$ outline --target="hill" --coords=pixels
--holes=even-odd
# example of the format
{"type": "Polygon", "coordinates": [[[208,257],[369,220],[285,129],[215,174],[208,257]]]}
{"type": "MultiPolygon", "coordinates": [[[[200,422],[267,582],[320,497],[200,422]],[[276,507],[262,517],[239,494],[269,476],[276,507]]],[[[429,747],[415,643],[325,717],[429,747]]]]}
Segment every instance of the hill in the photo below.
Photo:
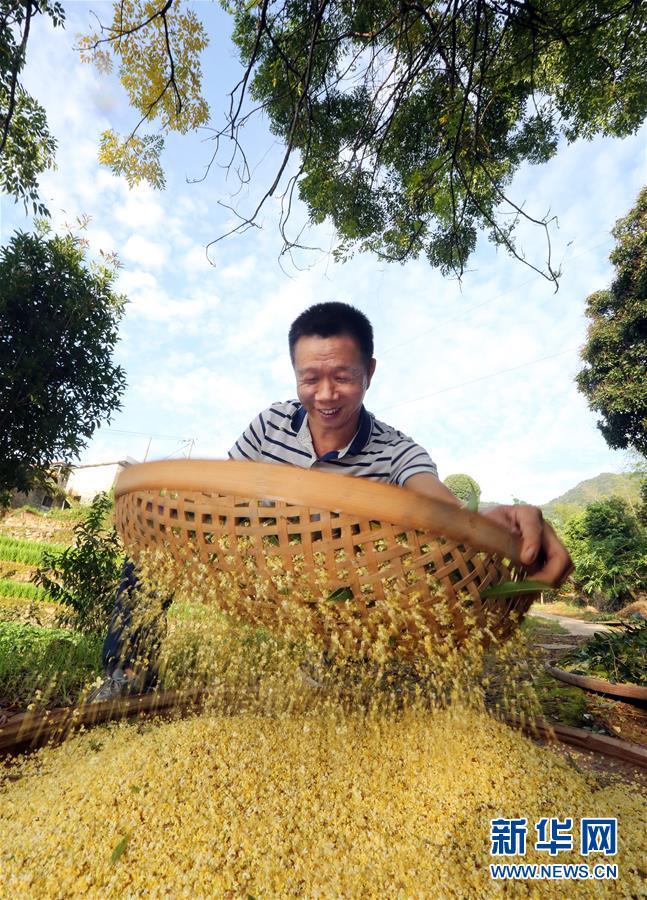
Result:
{"type": "Polygon", "coordinates": [[[621,497],[634,506],[640,503],[640,484],[643,476],[632,473],[602,473],[595,477],[583,481],[563,494],[540,506],[546,516],[552,519],[563,520],[582,510],[591,502],[616,495],[621,497]]]}
{"type": "MultiPolygon", "coordinates": [[[[617,495],[628,501],[634,507],[640,503],[640,485],[644,476],[633,473],[602,473],[593,478],[582,481],[563,494],[543,504],[538,504],[546,517],[561,524],[573,515],[581,511],[591,502],[617,495]]],[[[500,504],[496,501],[482,500],[479,504],[479,511],[484,512],[500,504]]]]}

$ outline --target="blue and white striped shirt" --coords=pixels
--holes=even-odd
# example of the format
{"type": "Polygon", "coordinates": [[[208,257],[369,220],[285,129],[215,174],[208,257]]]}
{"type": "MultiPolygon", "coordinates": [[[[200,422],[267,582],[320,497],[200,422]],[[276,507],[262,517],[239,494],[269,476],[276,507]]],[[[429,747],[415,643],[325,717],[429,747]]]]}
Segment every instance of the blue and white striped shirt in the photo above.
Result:
{"type": "Polygon", "coordinates": [[[388,425],[379,421],[362,406],[358,430],[346,448],[317,457],[308,425],[306,410],[298,400],[274,403],[255,418],[229,451],[230,459],[283,463],[320,470],[369,478],[402,486],[413,474],[430,473],[437,477],[437,468],[427,452],[410,438],[388,425]]]}

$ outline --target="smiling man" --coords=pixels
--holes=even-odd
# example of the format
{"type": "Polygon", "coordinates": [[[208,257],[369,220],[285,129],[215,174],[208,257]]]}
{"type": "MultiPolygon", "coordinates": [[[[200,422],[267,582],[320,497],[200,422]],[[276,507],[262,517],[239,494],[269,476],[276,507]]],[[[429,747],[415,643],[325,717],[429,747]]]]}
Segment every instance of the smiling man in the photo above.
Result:
{"type": "MultiPolygon", "coordinates": [[[[256,417],[230,450],[229,458],[283,463],[372,479],[398,485],[456,505],[461,504],[438,478],[436,466],[427,451],[393,427],[376,419],[362,404],[376,369],[372,326],[364,313],[344,303],[330,302],[309,307],[293,323],[289,332],[289,350],[295,374],[298,400],[275,403],[256,417]]],[[[536,579],[554,585],[561,583],[572,568],[571,558],[538,508],[524,505],[498,506],[486,514],[522,537],[522,559],[536,579]]]]}
{"type": "MultiPolygon", "coordinates": [[[[271,462],[321,470],[394,484],[460,506],[458,499],[439,481],[436,466],[427,451],[392,426],[378,420],[362,404],[376,369],[372,326],[365,315],[353,307],[338,301],[311,306],[294,321],[289,332],[289,350],[295,374],[298,399],[274,403],[254,419],[228,452],[231,459],[271,462]]],[[[155,626],[142,630],[132,629],[132,613],[137,601],[138,582],[132,563],[126,564],[103,652],[107,678],[88,698],[89,703],[111,699],[135,690],[150,689],[156,680],[152,665],[136,675],[134,659],[154,657],[160,634],[155,626]]],[[[554,585],[561,583],[572,568],[570,557],[549,524],[544,522],[540,510],[529,505],[499,506],[486,514],[522,537],[522,559],[535,579],[554,585]]]]}

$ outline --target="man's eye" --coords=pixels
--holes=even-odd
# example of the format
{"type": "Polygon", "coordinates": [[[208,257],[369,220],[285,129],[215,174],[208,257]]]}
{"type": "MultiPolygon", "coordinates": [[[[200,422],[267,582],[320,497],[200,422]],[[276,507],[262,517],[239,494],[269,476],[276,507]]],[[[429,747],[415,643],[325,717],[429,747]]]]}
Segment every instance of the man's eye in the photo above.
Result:
{"type": "Polygon", "coordinates": [[[338,383],[343,384],[349,383],[352,380],[348,377],[343,376],[345,377],[337,377],[336,380],[338,383]]]}

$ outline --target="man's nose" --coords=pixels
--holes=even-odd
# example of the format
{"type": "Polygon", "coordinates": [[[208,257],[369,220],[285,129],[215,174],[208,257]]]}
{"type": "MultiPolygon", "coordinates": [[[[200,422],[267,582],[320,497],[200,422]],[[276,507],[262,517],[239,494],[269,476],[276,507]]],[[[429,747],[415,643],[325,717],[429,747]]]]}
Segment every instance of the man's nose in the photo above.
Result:
{"type": "Polygon", "coordinates": [[[332,379],[322,379],[318,386],[317,397],[318,400],[325,400],[334,398],[336,395],[336,385],[332,379]]]}

